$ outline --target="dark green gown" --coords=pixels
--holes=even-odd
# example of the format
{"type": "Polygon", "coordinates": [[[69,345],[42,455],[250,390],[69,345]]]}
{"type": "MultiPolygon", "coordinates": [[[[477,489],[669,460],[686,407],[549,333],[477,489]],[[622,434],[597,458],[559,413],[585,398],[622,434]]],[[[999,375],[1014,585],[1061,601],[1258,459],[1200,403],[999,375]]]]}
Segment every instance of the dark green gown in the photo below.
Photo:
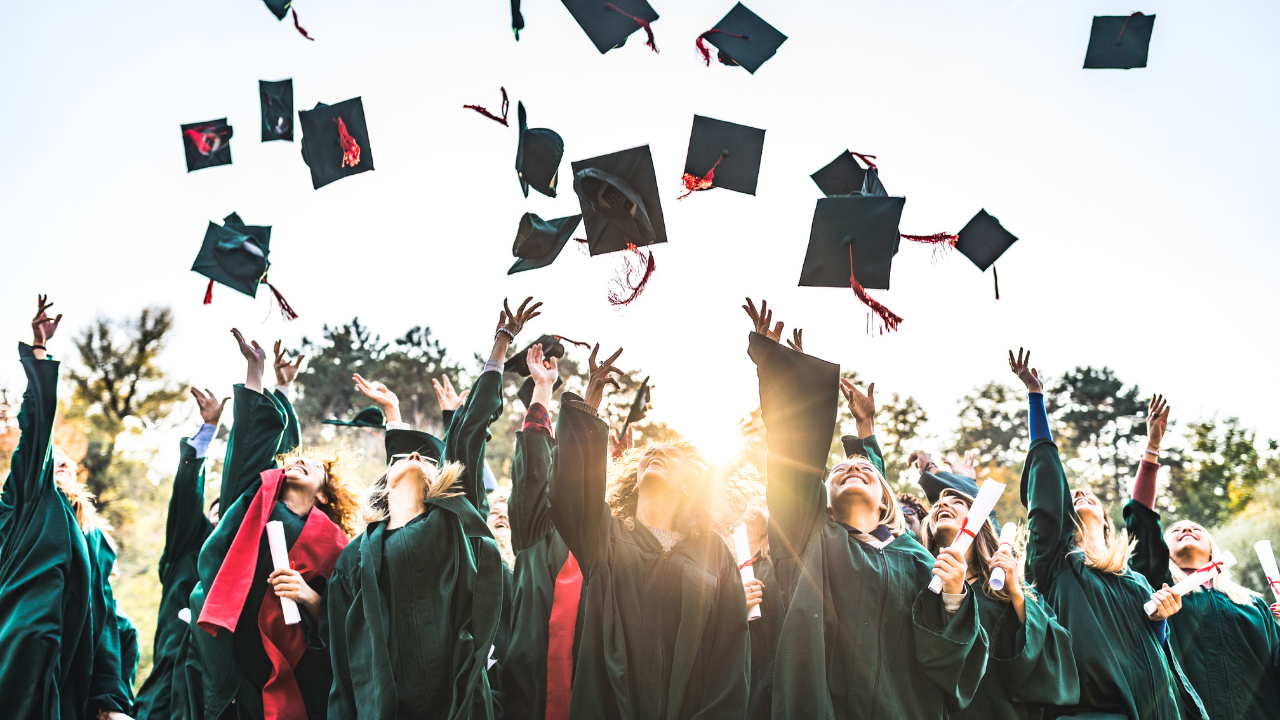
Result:
{"type": "Polygon", "coordinates": [[[7,720],[81,720],[86,717],[95,646],[90,607],[92,573],[90,549],[72,508],[56,487],[52,460],[52,431],[56,412],[59,362],[35,359],[29,346],[19,345],[19,356],[28,381],[19,415],[20,436],[4,491],[8,508],[0,559],[0,684],[0,700],[7,720]]]}
{"type": "Polygon", "coordinates": [[[87,710],[89,717],[95,717],[99,711],[132,713],[132,688],[127,682],[122,660],[120,628],[117,618],[116,605],[109,579],[117,554],[102,531],[93,527],[86,535],[92,564],[90,605],[95,639],[93,667],[90,683],[90,696],[87,710]]]}
{"type": "MultiPolygon", "coordinates": [[[[768,502],[771,526],[770,549],[787,607],[775,660],[772,717],[793,720],[880,718],[938,719],[968,703],[982,678],[987,658],[987,638],[979,623],[977,604],[969,592],[954,615],[948,619],[941,595],[928,590],[934,558],[907,532],[880,549],[861,541],[828,515],[825,466],[836,422],[839,367],[797,352],[753,332],[748,349],[759,370],[761,406],[768,439],[768,502]]],[[[874,435],[864,440],[862,451],[882,472],[883,458],[874,435]]]]}
{"type": "Polygon", "coordinates": [[[332,576],[327,597],[327,631],[335,678],[329,700],[329,720],[458,719],[492,717],[495,711],[487,671],[487,661],[496,637],[501,610],[503,573],[499,550],[487,525],[488,504],[483,485],[484,458],[489,426],[501,411],[500,372],[482,373],[463,407],[453,415],[446,439],[445,459],[464,463],[463,494],[426,500],[426,511],[399,529],[389,530],[387,521],[372,523],[344,549],[332,576]]]}
{"type": "Polygon", "coordinates": [[[686,537],[665,554],[661,543],[637,520],[633,528],[613,517],[606,501],[609,428],[582,399],[565,392],[557,424],[552,483],[551,515],[554,525],[580,565],[587,586],[585,616],[573,684],[569,717],[575,720],[679,720],[696,717],[741,720],[747,709],[750,648],[743,588],[735,559],[718,534],[686,537]]]}
{"type": "Polygon", "coordinates": [[[746,720],[768,720],[772,715],[773,679],[777,646],[786,609],[784,603],[781,589],[772,560],[760,553],[756,553],[752,566],[755,577],[764,584],[760,617],[749,622],[751,661],[750,692],[746,720]]]}
{"type": "MultiPolygon", "coordinates": [[[[1267,603],[1260,597],[1254,597],[1248,606],[1238,605],[1218,589],[1201,588],[1183,596],[1181,610],[1170,618],[1170,644],[1190,683],[1196,690],[1213,720],[1262,720],[1280,717],[1280,668],[1276,665],[1280,652],[1280,631],[1267,603]]],[[[1169,567],[1169,550],[1164,538],[1159,515],[1135,499],[1125,506],[1124,515],[1131,537],[1139,543],[1130,566],[1155,586],[1174,583],[1169,567]]]]}
{"type": "Polygon", "coordinates": [[[132,690],[136,680],[137,671],[139,660],[138,632],[131,618],[122,610],[117,607],[116,619],[120,640],[120,650],[122,679],[125,687],[128,691],[128,699],[136,714],[136,696],[132,690]]]}
{"type": "Polygon", "coordinates": [[[171,708],[171,697],[180,648],[188,625],[178,616],[181,610],[188,607],[190,594],[198,581],[197,560],[200,548],[213,528],[204,511],[205,463],[186,437],[180,441],[180,462],[174,481],[166,522],[166,544],[158,566],[162,592],[153,645],[152,670],[139,691],[135,711],[137,720],[168,720],[173,712],[171,708]]]}
{"type": "Polygon", "coordinates": [[[1056,613],[1061,624],[1069,630],[1080,679],[1080,703],[1046,709],[1046,718],[1091,712],[1119,714],[1135,720],[1167,720],[1208,718],[1176,661],[1159,641],[1155,625],[1146,616],[1142,607],[1154,591],[1144,577],[1130,570],[1121,575],[1100,572],[1087,566],[1084,553],[1075,551],[1075,510],[1062,463],[1052,439],[1037,439],[1031,444],[1023,470],[1021,496],[1029,516],[1029,537],[1026,577],[1056,613]]]}

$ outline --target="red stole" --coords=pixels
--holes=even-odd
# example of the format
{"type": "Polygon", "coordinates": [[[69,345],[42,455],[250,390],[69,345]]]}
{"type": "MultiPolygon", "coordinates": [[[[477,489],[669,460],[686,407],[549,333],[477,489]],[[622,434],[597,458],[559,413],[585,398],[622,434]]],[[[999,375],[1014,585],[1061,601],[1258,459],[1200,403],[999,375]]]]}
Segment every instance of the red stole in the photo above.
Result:
{"type": "Polygon", "coordinates": [[[572,687],[573,661],[573,647],[576,631],[576,623],[583,579],[582,573],[575,557],[571,552],[556,577],[548,631],[546,707],[545,720],[564,720],[568,718],[572,687]]]}
{"type": "MultiPolygon", "coordinates": [[[[253,580],[265,526],[284,486],[284,470],[269,470],[261,474],[261,486],[251,503],[207,595],[197,625],[214,636],[220,628],[234,632],[253,580]]],[[[264,649],[273,666],[273,671],[262,691],[266,720],[306,720],[306,711],[293,671],[307,649],[301,625],[285,625],[280,599],[268,589],[258,614],[258,623],[264,649]]],[[[308,582],[318,575],[328,577],[348,539],[342,529],[318,509],[309,513],[304,528],[289,552],[290,565],[308,582]]]]}

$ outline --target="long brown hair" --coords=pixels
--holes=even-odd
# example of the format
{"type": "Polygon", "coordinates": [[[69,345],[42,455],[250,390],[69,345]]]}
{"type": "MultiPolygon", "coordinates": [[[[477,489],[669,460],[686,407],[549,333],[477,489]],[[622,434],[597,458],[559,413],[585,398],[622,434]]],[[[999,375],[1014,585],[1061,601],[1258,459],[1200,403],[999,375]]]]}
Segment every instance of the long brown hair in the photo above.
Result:
{"type": "MultiPolygon", "coordinates": [[[[1021,582],[1024,555],[1015,549],[1014,555],[1018,563],[1018,578],[1006,578],[1006,584],[999,592],[990,587],[990,560],[999,550],[999,539],[987,518],[982,518],[981,525],[971,546],[974,552],[974,561],[969,563],[969,567],[983,591],[988,597],[1004,602],[1010,602],[1012,597],[1008,588],[1010,582],[1021,582]]],[[[962,492],[949,488],[944,490],[926,518],[921,524],[922,544],[936,557],[942,549],[936,535],[934,516],[941,503],[941,499],[949,496],[956,497],[970,509],[974,499],[962,492]]]]}
{"type": "Polygon", "coordinates": [[[351,489],[349,480],[345,475],[345,457],[337,451],[332,451],[331,458],[326,459],[316,451],[301,448],[277,457],[277,463],[283,465],[285,457],[300,457],[319,460],[323,463],[325,474],[320,490],[326,495],[327,501],[323,503],[318,501],[314,504],[332,521],[340,527],[349,538],[356,534],[357,519],[360,511],[360,500],[356,493],[351,489]]]}
{"type": "Polygon", "coordinates": [[[1071,515],[1075,528],[1074,535],[1075,549],[1069,551],[1083,554],[1087,566],[1101,572],[1118,575],[1124,575],[1129,567],[1129,562],[1137,546],[1137,540],[1131,540],[1126,529],[1118,532],[1112,519],[1108,507],[1099,503],[1102,509],[1103,525],[1103,548],[1097,548],[1089,541],[1085,526],[1073,506],[1071,515]]]}
{"type": "Polygon", "coordinates": [[[629,528],[633,528],[638,505],[638,469],[640,461],[649,449],[660,446],[674,447],[682,453],[685,464],[685,471],[693,474],[686,486],[688,492],[684,505],[686,510],[677,520],[677,532],[690,537],[696,537],[714,529],[713,493],[710,480],[711,470],[696,446],[686,441],[650,442],[645,447],[627,449],[610,464],[607,500],[613,516],[625,522],[629,528]]]}
{"type": "Polygon", "coordinates": [[[59,458],[72,462],[69,456],[58,448],[54,448],[51,460],[56,486],[71,508],[81,531],[87,534],[94,528],[99,529],[106,538],[109,545],[115,550],[115,543],[109,532],[113,528],[108,521],[97,513],[94,494],[88,491],[83,483],[74,475],[69,479],[56,471],[59,458]]]}

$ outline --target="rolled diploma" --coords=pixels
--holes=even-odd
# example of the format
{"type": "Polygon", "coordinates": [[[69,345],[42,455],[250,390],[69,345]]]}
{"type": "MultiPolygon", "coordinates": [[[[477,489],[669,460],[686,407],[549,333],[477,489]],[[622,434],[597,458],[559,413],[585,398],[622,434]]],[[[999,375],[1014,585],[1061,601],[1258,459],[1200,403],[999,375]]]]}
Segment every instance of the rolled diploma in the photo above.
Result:
{"type": "MultiPolygon", "coordinates": [[[[272,562],[275,570],[289,569],[288,551],[282,523],[278,521],[269,521],[266,525],[267,534],[272,562]]],[[[300,622],[300,615],[295,601],[284,597],[280,597],[284,617],[286,625],[292,625],[300,622]]]]}
{"type": "MultiPolygon", "coordinates": [[[[1000,533],[998,552],[1000,548],[1007,546],[1012,550],[1012,546],[1017,534],[1017,524],[1010,522],[1004,525],[1000,533]]],[[[1003,589],[1005,582],[1005,573],[1003,568],[996,567],[992,572],[989,581],[990,587],[994,590],[999,591],[1003,589]]]]}
{"type": "MultiPolygon", "coordinates": [[[[755,579],[754,572],[751,565],[742,566],[742,564],[750,560],[753,556],[750,550],[750,544],[745,523],[734,530],[735,550],[740,567],[740,573],[743,583],[755,579]]],[[[758,619],[761,615],[760,604],[749,609],[748,616],[749,621],[758,619]]]]}
{"type": "Polygon", "coordinates": [[[1267,539],[1254,544],[1255,551],[1275,597],[1280,603],[1280,573],[1271,543],[1267,539]]]}
{"type": "MultiPolygon", "coordinates": [[[[982,485],[970,508],[967,519],[978,518],[982,519],[973,525],[975,534],[980,531],[983,523],[988,522],[988,518],[1005,489],[1007,485],[988,479],[982,485]]],[[[968,550],[973,538],[968,534],[963,532],[958,534],[949,547],[957,550],[962,554],[968,550]]],[[[942,594],[943,582],[941,576],[934,576],[929,585],[929,589],[936,594],[942,594]]]]}
{"type": "MultiPolygon", "coordinates": [[[[1169,588],[1176,594],[1182,596],[1218,576],[1219,572],[1218,567],[1211,567],[1210,569],[1197,571],[1169,588]]],[[[1238,562],[1231,553],[1225,552],[1220,561],[1224,569],[1232,567],[1238,562]]],[[[1154,613],[1158,605],[1153,599],[1143,605],[1144,612],[1149,616],[1154,613]]]]}

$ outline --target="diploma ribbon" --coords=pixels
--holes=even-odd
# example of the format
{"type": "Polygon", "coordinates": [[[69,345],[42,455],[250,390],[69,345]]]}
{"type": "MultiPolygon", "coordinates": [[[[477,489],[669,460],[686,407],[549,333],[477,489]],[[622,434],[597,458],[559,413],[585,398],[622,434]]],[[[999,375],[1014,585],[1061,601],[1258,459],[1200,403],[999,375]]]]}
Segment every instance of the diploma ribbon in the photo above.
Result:
{"type": "Polygon", "coordinates": [[[1216,575],[1220,575],[1223,569],[1224,562],[1220,561],[1212,562],[1196,571],[1197,572],[1205,572],[1214,571],[1216,575]]]}
{"type": "Polygon", "coordinates": [[[753,566],[758,556],[752,556],[752,557],[738,565],[738,569],[741,570],[745,568],[753,566]]]}
{"type": "Polygon", "coordinates": [[[1280,578],[1275,578],[1268,576],[1268,583],[1272,590],[1278,595],[1280,595],[1280,578]]]}
{"type": "Polygon", "coordinates": [[[976,535],[973,531],[968,528],[968,522],[969,518],[967,516],[962,524],[959,534],[963,535],[967,535],[976,540],[976,535]]]}

